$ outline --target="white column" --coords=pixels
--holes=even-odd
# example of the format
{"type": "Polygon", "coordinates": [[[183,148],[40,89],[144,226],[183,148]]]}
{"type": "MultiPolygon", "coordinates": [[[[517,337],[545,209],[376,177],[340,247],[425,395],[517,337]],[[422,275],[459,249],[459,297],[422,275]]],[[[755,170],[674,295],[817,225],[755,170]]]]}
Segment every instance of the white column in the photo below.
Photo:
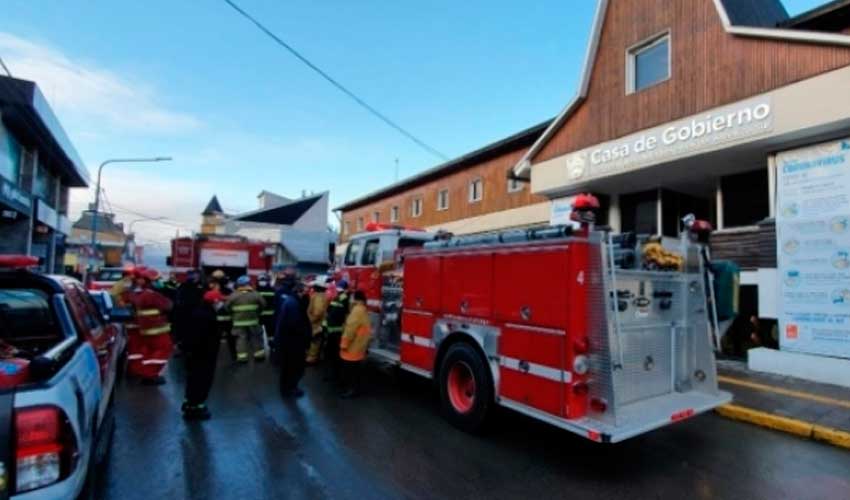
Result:
{"type": "Polygon", "coordinates": [[[662,212],[663,208],[662,197],[662,189],[658,187],[657,192],[656,214],[657,234],[659,235],[663,235],[663,221],[662,212]]]}
{"type": "Polygon", "coordinates": [[[771,218],[775,217],[776,213],[777,172],[776,157],[775,153],[768,156],[768,178],[769,200],[769,215],[771,218]]]}
{"type": "Polygon", "coordinates": [[[622,229],[622,219],[619,202],[619,194],[614,194],[610,196],[608,216],[608,223],[613,233],[620,233],[622,229]]]}
{"type": "Polygon", "coordinates": [[[716,212],[717,230],[722,230],[724,227],[724,215],[723,198],[721,178],[716,178],[716,199],[715,204],[716,208],[716,212]]]}

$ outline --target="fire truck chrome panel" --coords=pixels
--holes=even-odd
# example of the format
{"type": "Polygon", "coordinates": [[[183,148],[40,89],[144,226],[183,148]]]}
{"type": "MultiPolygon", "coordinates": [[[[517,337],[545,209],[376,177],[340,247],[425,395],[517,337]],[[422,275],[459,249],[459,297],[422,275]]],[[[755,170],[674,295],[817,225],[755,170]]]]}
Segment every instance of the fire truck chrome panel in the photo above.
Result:
{"type": "Polygon", "coordinates": [[[531,375],[563,383],[569,383],[572,378],[571,373],[563,370],[544,365],[533,363],[518,359],[505,356],[500,356],[500,366],[531,375]]]}

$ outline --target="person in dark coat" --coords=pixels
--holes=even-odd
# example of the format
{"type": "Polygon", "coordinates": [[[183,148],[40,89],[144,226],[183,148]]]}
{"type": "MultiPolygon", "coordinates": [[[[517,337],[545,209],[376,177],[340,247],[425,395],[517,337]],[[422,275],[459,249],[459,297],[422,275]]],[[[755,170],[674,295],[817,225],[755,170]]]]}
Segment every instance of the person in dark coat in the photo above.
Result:
{"type": "Polygon", "coordinates": [[[192,305],[199,287],[201,287],[200,278],[200,274],[195,270],[189,270],[186,276],[186,280],[177,288],[173,298],[174,306],[171,316],[172,316],[173,336],[175,344],[182,350],[183,338],[191,332],[192,328],[191,318],[192,310],[192,305]]]}
{"type": "Polygon", "coordinates": [[[306,302],[299,294],[297,279],[288,276],[282,283],[280,290],[274,340],[276,353],[280,366],[280,387],[281,395],[286,398],[295,398],[303,396],[303,391],[297,386],[304,374],[306,353],[312,334],[311,325],[306,310],[306,302]]]}
{"type": "Polygon", "coordinates": [[[199,279],[190,279],[178,289],[179,312],[176,316],[186,323],[179,330],[184,353],[186,376],[185,398],[182,409],[184,418],[188,420],[198,419],[205,420],[211,417],[206,401],[213,383],[220,342],[219,324],[216,318],[217,313],[215,308],[221,297],[206,289],[199,279]]]}

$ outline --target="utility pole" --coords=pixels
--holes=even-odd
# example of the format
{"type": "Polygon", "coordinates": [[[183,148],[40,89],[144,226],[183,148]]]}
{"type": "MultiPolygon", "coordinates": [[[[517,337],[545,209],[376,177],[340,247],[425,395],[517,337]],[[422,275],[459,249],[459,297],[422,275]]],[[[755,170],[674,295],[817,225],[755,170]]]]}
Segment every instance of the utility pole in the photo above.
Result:
{"type": "MultiPolygon", "coordinates": [[[[98,222],[101,186],[101,180],[103,168],[108,164],[117,163],[134,163],[157,162],[171,161],[172,157],[156,157],[152,158],[119,158],[106,160],[99,165],[96,185],[95,200],[93,210],[93,215],[91,235],[91,249],[92,253],[96,258],[97,250],[97,244],[98,222]]],[[[91,267],[91,261],[86,270],[86,278],[88,277],[89,267],[91,267]]]]}
{"type": "Polygon", "coordinates": [[[398,182],[399,178],[399,158],[395,158],[395,182],[398,182]]]}

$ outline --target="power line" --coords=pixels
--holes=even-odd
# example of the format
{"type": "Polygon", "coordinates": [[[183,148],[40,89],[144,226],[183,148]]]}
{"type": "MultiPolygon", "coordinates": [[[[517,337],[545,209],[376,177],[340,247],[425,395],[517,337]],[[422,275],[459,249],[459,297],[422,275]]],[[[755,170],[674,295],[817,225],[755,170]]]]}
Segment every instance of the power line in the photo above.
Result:
{"type": "Polygon", "coordinates": [[[450,160],[447,156],[429,145],[399,125],[359,97],[352,91],[347,88],[309,60],[294,48],[280,38],[256,19],[240,7],[233,0],[223,0],[241,15],[252,23],[259,29],[332,85],[355,101],[358,104],[386,124],[406,137],[431,154],[445,161],[450,160]]]}
{"type": "Polygon", "coordinates": [[[128,213],[145,219],[165,225],[177,228],[191,231],[193,229],[186,225],[181,224],[180,222],[173,219],[159,217],[139,212],[114,204],[112,204],[113,209],[116,211],[128,213]]]}

